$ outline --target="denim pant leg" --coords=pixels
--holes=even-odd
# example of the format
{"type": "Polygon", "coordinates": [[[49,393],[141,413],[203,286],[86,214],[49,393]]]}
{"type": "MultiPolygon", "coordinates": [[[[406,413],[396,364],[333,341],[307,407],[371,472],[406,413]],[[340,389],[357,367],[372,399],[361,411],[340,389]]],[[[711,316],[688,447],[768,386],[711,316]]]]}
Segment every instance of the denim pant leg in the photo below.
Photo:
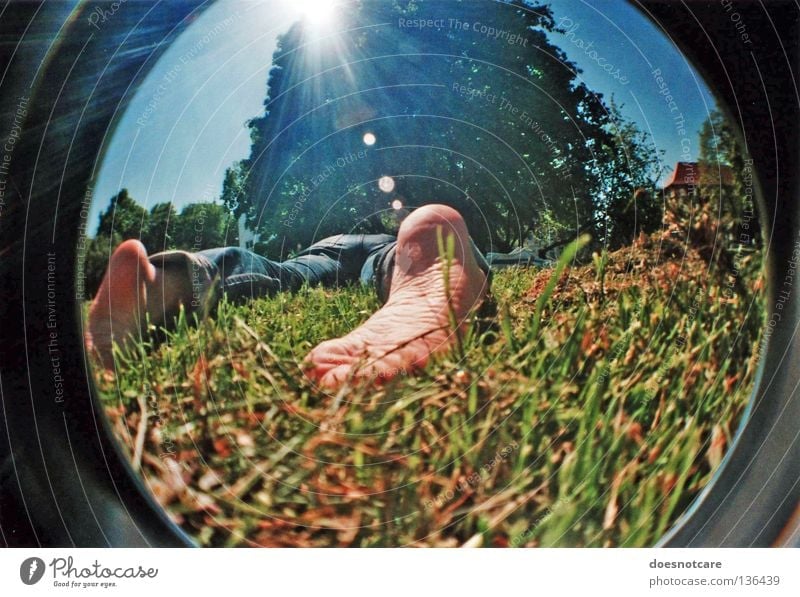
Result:
{"type": "MultiPolygon", "coordinates": [[[[196,313],[202,316],[214,308],[223,294],[235,301],[239,301],[276,292],[281,288],[281,269],[279,264],[249,251],[235,247],[227,247],[193,252],[175,250],[155,254],[149,257],[150,263],[168,273],[173,290],[180,294],[179,303],[183,305],[188,314],[196,313]]],[[[165,321],[170,321],[177,313],[164,313],[165,321]]]]}
{"type": "MultiPolygon", "coordinates": [[[[213,275],[219,279],[223,293],[230,295],[235,292],[237,296],[250,285],[257,287],[266,278],[279,281],[278,290],[295,292],[303,285],[333,287],[342,286],[356,282],[368,268],[375,256],[394,246],[396,237],[382,234],[353,234],[329,237],[313,244],[293,258],[280,262],[274,261],[241,248],[231,247],[201,251],[193,255],[213,264],[213,275]]],[[[255,295],[264,294],[256,291],[255,295]]]]}
{"type": "Polygon", "coordinates": [[[235,301],[241,301],[281,291],[296,291],[304,284],[332,287],[346,285],[358,280],[369,258],[394,243],[394,237],[386,235],[338,235],[316,243],[295,257],[282,262],[273,261],[248,250],[236,247],[217,248],[195,252],[169,251],[150,256],[150,261],[157,267],[171,270],[181,288],[185,289],[181,301],[189,312],[206,312],[214,307],[223,294],[235,301]]]}
{"type": "Polygon", "coordinates": [[[376,258],[390,250],[396,243],[396,237],[384,234],[348,234],[334,236],[321,240],[300,253],[295,258],[282,262],[282,266],[294,271],[310,284],[321,284],[325,286],[342,286],[360,281],[368,284],[373,283],[376,274],[375,267],[376,258]]]}
{"type": "MultiPolygon", "coordinates": [[[[282,262],[273,261],[248,250],[235,247],[218,248],[196,252],[170,251],[151,256],[149,261],[158,267],[170,268],[186,277],[184,287],[191,288],[182,301],[188,312],[208,312],[224,294],[233,300],[240,301],[281,291],[296,291],[304,284],[334,287],[360,282],[374,287],[382,303],[388,299],[393,272],[396,243],[396,237],[383,234],[351,234],[330,237],[316,243],[293,258],[282,262]]],[[[491,279],[491,272],[485,258],[472,242],[473,249],[479,266],[491,279]]]]}

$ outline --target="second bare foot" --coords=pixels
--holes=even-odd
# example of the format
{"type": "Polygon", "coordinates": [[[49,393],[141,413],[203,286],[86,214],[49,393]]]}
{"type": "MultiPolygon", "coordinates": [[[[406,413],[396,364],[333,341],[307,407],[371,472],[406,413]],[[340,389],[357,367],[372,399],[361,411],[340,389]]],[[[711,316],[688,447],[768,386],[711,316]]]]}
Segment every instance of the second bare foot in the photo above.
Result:
{"type": "Polygon", "coordinates": [[[448,349],[453,345],[471,312],[480,305],[487,292],[487,277],[477,264],[463,218],[454,209],[441,205],[429,205],[417,209],[402,224],[398,234],[394,268],[389,297],[385,305],[358,328],[343,337],[323,342],[313,349],[306,358],[307,375],[325,387],[336,388],[352,376],[361,379],[386,380],[424,366],[432,354],[448,349]],[[449,237],[455,248],[451,260],[443,259],[440,254],[441,243],[447,246],[449,237]]]}

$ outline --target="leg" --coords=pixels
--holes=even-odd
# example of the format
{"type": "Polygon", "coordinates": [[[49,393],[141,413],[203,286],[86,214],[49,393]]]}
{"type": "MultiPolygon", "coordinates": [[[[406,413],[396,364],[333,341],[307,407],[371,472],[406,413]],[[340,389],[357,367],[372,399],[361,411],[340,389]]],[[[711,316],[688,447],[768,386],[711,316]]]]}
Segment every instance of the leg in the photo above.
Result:
{"type": "Polygon", "coordinates": [[[320,241],[295,258],[279,263],[234,246],[190,253],[185,251],[168,251],[148,257],[145,247],[136,240],[125,241],[114,252],[99,290],[90,308],[85,343],[90,352],[95,352],[108,370],[113,368],[112,343],[124,344],[129,337],[141,335],[146,313],[151,323],[160,326],[170,326],[182,306],[189,312],[208,312],[223,293],[234,301],[242,301],[284,290],[295,291],[304,283],[332,286],[357,281],[364,259],[395,239],[386,235],[342,235],[320,241]]]}
{"type": "Polygon", "coordinates": [[[363,271],[373,263],[374,258],[396,242],[396,237],[384,234],[346,234],[329,237],[315,243],[292,259],[285,261],[281,264],[284,269],[295,274],[296,278],[311,285],[319,284],[328,287],[341,286],[355,282],[364,277],[363,271]]]}
{"type": "Polygon", "coordinates": [[[488,278],[479,266],[464,221],[454,209],[440,205],[428,205],[416,210],[401,224],[395,250],[394,265],[388,299],[382,308],[357,329],[341,338],[324,342],[312,350],[306,358],[307,374],[327,387],[336,387],[352,375],[362,378],[385,379],[424,366],[431,354],[449,348],[472,311],[480,305],[488,290],[488,278]],[[449,268],[449,289],[445,284],[445,264],[439,255],[439,236],[446,241],[450,237],[454,239],[455,253],[449,268]]]}
{"type": "Polygon", "coordinates": [[[113,369],[113,343],[122,344],[144,333],[145,315],[155,326],[170,326],[182,307],[189,313],[205,313],[224,292],[230,292],[234,298],[240,298],[247,290],[252,294],[272,293],[279,289],[279,282],[265,274],[274,272],[269,266],[279,267],[262,257],[237,248],[229,248],[191,253],[183,251],[170,251],[148,256],[145,248],[139,241],[129,240],[122,243],[112,255],[101,285],[89,309],[85,342],[87,349],[97,355],[106,369],[113,369]]]}

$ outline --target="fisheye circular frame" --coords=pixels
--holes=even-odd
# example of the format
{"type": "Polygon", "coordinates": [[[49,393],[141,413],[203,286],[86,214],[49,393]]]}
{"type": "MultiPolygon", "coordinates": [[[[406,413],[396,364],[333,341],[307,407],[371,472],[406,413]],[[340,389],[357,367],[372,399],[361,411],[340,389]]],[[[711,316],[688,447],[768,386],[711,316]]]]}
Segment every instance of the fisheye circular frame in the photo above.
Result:
{"type": "MultiPolygon", "coordinates": [[[[164,50],[212,2],[164,1],[131,4],[119,12],[106,2],[17,3],[10,16],[0,19],[0,34],[18,42],[3,80],[2,130],[23,109],[26,120],[15,146],[0,229],[4,231],[2,274],[8,296],[3,314],[0,389],[2,409],[0,530],[7,545],[78,546],[191,546],[193,542],[154,500],[117,445],[93,388],[92,374],[82,347],[80,289],[76,284],[76,262],[92,194],[91,183],[106,142],[140,82],[164,50]],[[54,285],[43,293],[41,272],[51,272],[54,285]],[[61,392],[53,397],[53,379],[57,368],[61,392]]],[[[752,398],[733,444],[711,482],[661,541],[660,546],[800,546],[800,391],[799,341],[800,301],[792,254],[800,238],[797,69],[798,38],[796,9],[791,2],[741,4],[736,22],[720,3],[685,3],[647,1],[633,3],[674,41],[706,79],[733,123],[737,124],[754,161],[765,240],[769,319],[779,290],[790,293],[763,353],[752,398]],[[755,43],[745,44],[736,23],[744,20],[755,43]]]]}

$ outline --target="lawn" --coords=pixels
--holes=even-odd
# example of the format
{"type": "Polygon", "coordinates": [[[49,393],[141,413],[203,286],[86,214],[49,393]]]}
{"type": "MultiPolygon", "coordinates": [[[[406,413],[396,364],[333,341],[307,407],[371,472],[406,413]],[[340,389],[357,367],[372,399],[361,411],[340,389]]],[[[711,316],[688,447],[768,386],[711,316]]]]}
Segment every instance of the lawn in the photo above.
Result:
{"type": "Polygon", "coordinates": [[[740,257],[738,281],[714,274],[694,250],[644,237],[633,246],[564,271],[513,268],[496,272],[492,286],[498,314],[478,320],[457,349],[436,359],[424,372],[382,385],[347,386],[330,396],[305,381],[298,364],[317,342],[346,333],[379,307],[372,290],[357,287],[334,290],[312,288],[236,306],[223,301],[212,318],[190,327],[183,320],[159,347],[142,342],[120,360],[122,373],[97,380],[114,430],[153,493],[179,524],[203,546],[649,546],[658,540],[708,481],[728,447],[743,414],[753,382],[764,312],[755,256],[740,257]]]}

